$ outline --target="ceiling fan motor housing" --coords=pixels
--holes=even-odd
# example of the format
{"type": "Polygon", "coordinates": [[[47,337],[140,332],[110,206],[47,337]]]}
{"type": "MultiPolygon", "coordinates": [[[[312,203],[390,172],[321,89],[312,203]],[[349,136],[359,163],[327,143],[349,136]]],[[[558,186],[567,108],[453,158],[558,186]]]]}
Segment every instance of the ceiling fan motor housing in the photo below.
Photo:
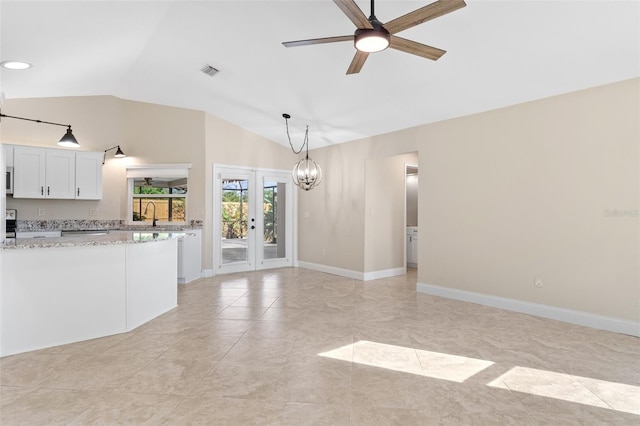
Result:
{"type": "Polygon", "coordinates": [[[376,18],[373,16],[369,18],[369,20],[374,29],[359,28],[355,31],[354,38],[354,44],[357,49],[364,52],[372,53],[384,50],[390,45],[390,34],[376,18]]]}

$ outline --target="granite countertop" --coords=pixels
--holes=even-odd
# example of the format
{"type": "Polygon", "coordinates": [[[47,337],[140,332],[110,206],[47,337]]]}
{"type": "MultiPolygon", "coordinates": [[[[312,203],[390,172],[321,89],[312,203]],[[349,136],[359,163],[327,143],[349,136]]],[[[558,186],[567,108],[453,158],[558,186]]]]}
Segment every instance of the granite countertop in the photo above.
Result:
{"type": "Polygon", "coordinates": [[[89,246],[115,245],[153,242],[195,236],[193,233],[189,233],[189,229],[181,230],[177,230],[174,226],[169,230],[158,228],[139,228],[136,230],[129,229],[113,230],[108,233],[100,235],[80,235],[64,237],[38,238],[26,238],[6,239],[4,244],[0,244],[0,250],[7,249],[53,248],[58,247],[89,246]]]}

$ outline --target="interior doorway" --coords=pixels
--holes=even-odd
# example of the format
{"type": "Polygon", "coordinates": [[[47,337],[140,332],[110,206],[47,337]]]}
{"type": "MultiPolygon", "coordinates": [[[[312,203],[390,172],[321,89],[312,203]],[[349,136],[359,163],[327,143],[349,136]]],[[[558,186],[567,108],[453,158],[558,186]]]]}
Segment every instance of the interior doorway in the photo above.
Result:
{"type": "Polygon", "coordinates": [[[405,169],[406,218],[406,264],[407,268],[418,268],[418,243],[419,239],[418,226],[418,165],[406,164],[405,169]]]}
{"type": "Polygon", "coordinates": [[[216,274],[239,272],[293,266],[293,215],[294,197],[292,177],[289,171],[269,170],[257,170],[245,168],[214,165],[214,265],[216,274]]]}

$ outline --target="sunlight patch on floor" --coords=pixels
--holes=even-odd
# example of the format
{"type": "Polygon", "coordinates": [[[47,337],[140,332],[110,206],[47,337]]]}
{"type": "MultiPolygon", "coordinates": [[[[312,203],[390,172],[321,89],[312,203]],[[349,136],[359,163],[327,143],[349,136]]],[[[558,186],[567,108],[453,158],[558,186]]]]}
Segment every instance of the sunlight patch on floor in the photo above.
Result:
{"type": "Polygon", "coordinates": [[[493,387],[571,402],[640,415],[640,387],[636,386],[588,378],[544,370],[516,366],[487,385],[493,387]]]}
{"type": "Polygon", "coordinates": [[[365,365],[440,379],[462,383],[470,377],[491,366],[494,362],[461,356],[422,350],[418,350],[411,348],[368,341],[360,341],[329,351],[317,354],[320,356],[365,365]]]}
{"type": "MultiPolygon", "coordinates": [[[[516,366],[487,384],[492,387],[601,408],[640,415],[640,386],[631,385],[538,369],[516,366]]],[[[461,383],[494,364],[494,362],[462,356],[416,349],[400,346],[367,341],[358,342],[317,354],[323,357],[411,374],[461,383]]]]}

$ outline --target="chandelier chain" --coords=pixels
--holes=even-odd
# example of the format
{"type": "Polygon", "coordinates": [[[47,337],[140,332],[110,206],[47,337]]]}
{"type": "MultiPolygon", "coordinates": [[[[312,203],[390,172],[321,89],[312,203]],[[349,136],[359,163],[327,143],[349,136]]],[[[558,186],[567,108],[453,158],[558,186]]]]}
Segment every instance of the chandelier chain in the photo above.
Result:
{"type": "Polygon", "coordinates": [[[291,139],[289,131],[288,120],[285,116],[285,118],[286,132],[290,146],[294,154],[300,154],[303,150],[306,144],[307,148],[307,153],[308,151],[308,124],[306,127],[303,143],[300,148],[299,150],[296,150],[293,145],[291,139]]]}

